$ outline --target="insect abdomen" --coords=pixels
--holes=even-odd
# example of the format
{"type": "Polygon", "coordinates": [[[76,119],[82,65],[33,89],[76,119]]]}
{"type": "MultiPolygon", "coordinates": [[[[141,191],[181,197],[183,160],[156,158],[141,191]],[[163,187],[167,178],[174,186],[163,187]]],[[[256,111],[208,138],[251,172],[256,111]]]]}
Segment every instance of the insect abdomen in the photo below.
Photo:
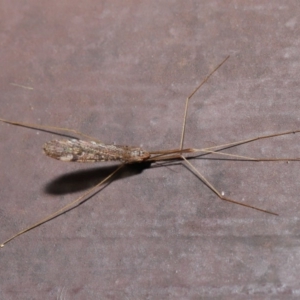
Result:
{"type": "Polygon", "coordinates": [[[80,140],[73,139],[71,140],[53,140],[44,144],[43,149],[46,155],[53,158],[63,161],[86,162],[114,161],[120,161],[125,163],[138,162],[143,161],[150,157],[149,153],[138,147],[134,147],[113,145],[108,145],[101,143],[92,142],[80,140]]]}

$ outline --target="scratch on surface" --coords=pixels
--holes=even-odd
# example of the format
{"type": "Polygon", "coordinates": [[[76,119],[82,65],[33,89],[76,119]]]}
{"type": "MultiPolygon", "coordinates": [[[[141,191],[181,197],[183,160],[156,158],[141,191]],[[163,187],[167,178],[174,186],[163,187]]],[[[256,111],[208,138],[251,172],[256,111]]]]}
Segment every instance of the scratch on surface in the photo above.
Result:
{"type": "Polygon", "coordinates": [[[33,90],[35,88],[31,87],[30,87],[18,84],[14,83],[10,83],[11,85],[19,87],[30,90],[33,90]]]}
{"type": "Polygon", "coordinates": [[[61,288],[63,289],[59,289],[57,297],[57,300],[64,300],[68,299],[66,297],[66,287],[65,286],[61,288]]]}

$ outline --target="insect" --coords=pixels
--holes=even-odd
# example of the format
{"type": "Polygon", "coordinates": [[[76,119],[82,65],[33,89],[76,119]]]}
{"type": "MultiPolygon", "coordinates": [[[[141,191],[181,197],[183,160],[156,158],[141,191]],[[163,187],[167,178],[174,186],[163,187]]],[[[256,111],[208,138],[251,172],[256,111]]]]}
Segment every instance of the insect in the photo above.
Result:
{"type": "Polygon", "coordinates": [[[75,134],[85,139],[73,139],[53,140],[44,144],[43,148],[46,155],[58,160],[70,162],[81,162],[120,161],[121,163],[115,170],[100,182],[78,198],[57,211],[32,225],[20,231],[0,244],[1,247],[17,237],[68,211],[83,202],[97,190],[102,185],[107,182],[121,169],[126,165],[131,164],[137,164],[143,162],[166,162],[175,160],[179,160],[218,196],[222,200],[250,208],[255,210],[274,215],[278,215],[277,213],[246,204],[227,197],[217,190],[192,164],[191,160],[203,155],[214,154],[223,157],[236,158],[240,160],[253,161],[299,161],[300,158],[256,158],[234,155],[221,151],[228,148],[244,144],[258,140],[298,133],[300,130],[294,130],[266,135],[259,136],[248,139],[201,149],[193,148],[184,148],[184,140],[186,123],[189,101],[193,96],[201,87],[227,60],[230,56],[227,56],[195,89],[186,99],[180,144],[178,149],[151,151],[147,151],[141,148],[137,147],[113,145],[109,145],[99,141],[96,141],[91,137],[75,130],[71,129],[22,123],[8,120],[0,118],[0,121],[8,124],[47,131],[55,131],[57,135],[75,134]]]}

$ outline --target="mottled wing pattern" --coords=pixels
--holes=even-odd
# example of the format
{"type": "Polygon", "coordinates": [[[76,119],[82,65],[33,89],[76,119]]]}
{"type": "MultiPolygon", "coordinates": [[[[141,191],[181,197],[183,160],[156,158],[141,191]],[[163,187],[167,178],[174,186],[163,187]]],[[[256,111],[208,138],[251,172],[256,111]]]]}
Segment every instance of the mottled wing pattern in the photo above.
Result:
{"type": "Polygon", "coordinates": [[[113,161],[120,161],[125,163],[138,162],[143,161],[149,158],[150,154],[142,149],[138,147],[134,147],[114,145],[108,145],[101,143],[73,139],[71,140],[53,140],[48,142],[44,144],[43,149],[46,155],[59,160],[68,162],[72,161],[77,162],[90,162],[113,161]]]}

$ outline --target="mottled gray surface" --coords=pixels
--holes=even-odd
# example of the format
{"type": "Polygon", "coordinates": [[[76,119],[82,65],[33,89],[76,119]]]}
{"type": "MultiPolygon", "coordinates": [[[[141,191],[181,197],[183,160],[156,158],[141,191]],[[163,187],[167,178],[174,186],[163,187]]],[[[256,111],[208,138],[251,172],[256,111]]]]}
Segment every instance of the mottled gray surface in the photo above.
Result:
{"type": "MultiPolygon", "coordinates": [[[[270,133],[300,128],[299,110],[300,38],[299,21],[300,9],[298,0],[288,1],[100,1],[13,1],[3,0],[0,12],[0,117],[26,122],[74,128],[105,142],[141,146],[148,150],[177,148],[179,144],[185,98],[208,73],[229,54],[231,58],[192,99],[188,117],[185,146],[206,147],[270,133]]],[[[221,201],[189,171],[180,165],[139,170],[126,169],[114,182],[81,206],[14,240],[0,250],[0,299],[284,299],[299,298],[300,290],[300,208],[299,162],[282,163],[261,163],[203,160],[193,160],[194,165],[226,196],[279,213],[277,217],[221,201]]],[[[73,164],[52,160],[42,154],[41,147],[53,135],[0,123],[0,242],[68,202],[113,170],[104,164],[73,164]]],[[[300,156],[299,149],[300,136],[294,136],[245,145],[229,152],[251,156],[300,156]]]]}

